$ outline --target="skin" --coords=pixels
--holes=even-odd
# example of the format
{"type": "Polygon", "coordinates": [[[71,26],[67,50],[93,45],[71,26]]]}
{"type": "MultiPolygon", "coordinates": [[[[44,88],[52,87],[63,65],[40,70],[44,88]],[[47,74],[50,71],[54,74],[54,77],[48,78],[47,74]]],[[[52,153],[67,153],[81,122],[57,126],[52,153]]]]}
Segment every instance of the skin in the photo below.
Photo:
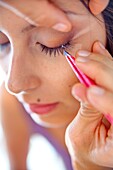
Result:
{"type": "Polygon", "coordinates": [[[67,144],[70,149],[70,153],[73,154],[72,160],[75,154],[75,160],[73,161],[75,169],[101,169],[112,169],[113,165],[112,159],[113,157],[113,121],[112,123],[113,117],[113,110],[112,105],[113,97],[112,80],[113,68],[112,70],[113,65],[113,61],[111,56],[107,50],[101,46],[99,42],[96,42],[93,47],[93,53],[89,53],[87,51],[83,51],[89,55],[81,55],[78,51],[77,65],[85,74],[94,80],[98,86],[92,86],[88,89],[82,85],[78,84],[73,87],[73,95],[77,97],[81,103],[81,107],[76,117],[73,121],[68,128],[67,133],[67,144]],[[92,70],[89,75],[88,70],[92,70]],[[89,140],[85,140],[86,135],[89,140]],[[82,152],[84,155],[79,154],[82,152]],[[96,74],[100,72],[100,75],[96,74]],[[88,130],[86,129],[90,129],[90,133],[88,130]],[[103,79],[106,80],[107,81],[103,81],[103,79]],[[71,146],[68,145],[71,143],[71,146]],[[82,132],[82,136],[80,135],[82,132]],[[85,143],[85,147],[83,147],[84,145],[85,143]],[[82,163],[81,165],[80,160],[82,163]]]}
{"type": "MultiPolygon", "coordinates": [[[[11,68],[6,70],[8,74],[6,84],[8,91],[14,94],[18,100],[18,92],[25,92],[22,94],[23,102],[30,103],[37,103],[37,98],[41,99],[41,103],[51,103],[59,101],[58,107],[52,112],[46,116],[40,116],[40,125],[43,121],[43,126],[49,127],[48,131],[54,135],[54,137],[58,138],[59,142],[64,146],[64,133],[68,124],[71,122],[77,113],[79,108],[79,102],[73,98],[71,94],[71,90],[72,86],[78,82],[77,78],[75,76],[67,63],[63,55],[49,58],[49,55],[41,53],[39,46],[35,44],[37,41],[49,47],[54,47],[60,45],[61,41],[63,43],[75,36],[75,29],[77,34],[89,24],[89,16],[93,24],[90,31],[86,31],[83,35],[77,38],[77,43],[82,45],[82,49],[89,50],[91,51],[91,48],[94,42],[98,39],[104,44],[106,39],[105,31],[100,25],[101,23],[104,28],[104,24],[101,22],[94,22],[97,20],[92,15],[88,13],[86,9],[78,1],[76,4],[75,9],[73,9],[73,2],[70,2],[69,6],[69,10],[78,12],[82,11],[82,14],[87,14],[82,21],[81,14],[77,19],[77,16],[69,13],[66,14],[70,19],[73,29],[69,32],[64,34],[53,30],[49,28],[43,28],[38,27],[26,33],[20,33],[23,28],[30,24],[21,18],[20,18],[10,11],[2,7],[0,9],[1,13],[0,17],[1,17],[0,21],[2,21],[0,24],[1,30],[2,30],[0,43],[4,43],[10,40],[13,47],[13,52],[11,47],[1,54],[2,56],[7,53],[7,60],[9,55],[10,56],[10,63],[13,63],[8,67],[11,68]],[[84,43],[88,40],[90,34],[91,36],[88,44],[84,43]],[[50,36],[54,38],[50,42],[50,36]],[[9,54],[10,50],[12,55],[11,56],[9,54]],[[12,21],[16,20],[16,24],[12,21]],[[32,80],[30,84],[28,80],[32,80]],[[27,63],[23,66],[23,63],[27,63]],[[60,129],[60,132],[57,130],[60,129]],[[63,136],[63,139],[60,137],[63,136]]],[[[70,51],[74,56],[78,49],[75,45],[70,51]]],[[[22,165],[18,163],[21,162],[20,156],[17,164],[13,163],[15,168],[22,165]]],[[[3,97],[8,95],[4,89],[3,97]]],[[[66,4],[62,4],[61,8],[62,6],[65,10],[66,4]]],[[[22,106],[18,107],[18,112],[20,112],[22,106]]],[[[1,60],[1,64],[4,65],[4,60],[1,60]]],[[[22,161],[23,167],[27,166],[22,161]]],[[[26,133],[29,140],[29,134],[26,133]]],[[[97,16],[102,19],[101,15],[97,16]]],[[[18,103],[17,99],[14,103],[18,103]]],[[[7,135],[8,133],[7,129],[6,131],[7,135]]],[[[74,140],[70,142],[74,143],[74,140]]],[[[70,150],[69,148],[70,156],[71,154],[70,150]]],[[[8,128],[4,125],[6,129],[8,128]]],[[[68,139],[71,137],[69,135],[68,139]]],[[[59,6],[61,5],[59,2],[59,6]]]]}
{"type": "Polygon", "coordinates": [[[25,111],[22,106],[17,100],[14,96],[10,95],[6,90],[3,85],[1,88],[0,97],[1,119],[2,123],[2,124],[7,145],[8,153],[10,164],[10,169],[13,170],[13,169],[16,170],[20,169],[23,170],[27,169],[26,166],[26,160],[29,148],[29,143],[30,137],[32,133],[32,130],[29,125],[30,122],[29,121],[25,115],[25,111]]]}
{"type": "Polygon", "coordinates": [[[105,1],[101,0],[90,0],[89,3],[89,7],[91,11],[94,15],[96,15],[102,12],[106,7],[110,1],[108,0],[103,0],[105,1]]]}
{"type": "MultiPolygon", "coordinates": [[[[2,3],[4,2],[7,3],[12,6],[16,9],[21,13],[22,13],[22,17],[28,21],[32,24],[36,25],[37,26],[41,25],[39,26],[51,27],[56,30],[63,32],[67,32],[71,30],[72,26],[70,21],[66,14],[65,15],[65,10],[61,10],[62,8],[58,6],[59,2],[59,0],[51,0],[52,3],[51,3],[46,0],[41,1],[39,0],[32,0],[32,9],[30,4],[31,0],[19,0],[19,3],[15,3],[15,1],[11,0],[3,0],[2,3]],[[49,23],[47,23],[47,22],[49,18],[49,23]],[[45,9],[49,9],[47,10],[45,12],[45,9]],[[54,3],[56,4],[54,6],[53,2],[54,3]],[[33,12],[32,10],[33,8],[33,12]],[[27,19],[26,17],[27,15],[27,19]],[[38,9],[40,10],[37,10],[38,9]]],[[[90,0],[89,3],[89,7],[91,11],[94,15],[98,15],[99,14],[105,9],[109,2],[109,0],[90,0]]],[[[65,0],[64,0],[61,2],[65,3],[65,0]]],[[[67,4],[68,6],[68,3],[67,4]]]]}
{"type": "MultiPolygon", "coordinates": [[[[11,69],[7,70],[8,74],[6,84],[7,89],[12,93],[16,94],[18,99],[18,93],[23,92],[25,93],[22,95],[23,101],[29,104],[32,103],[37,103],[37,98],[40,98],[41,102],[39,103],[50,103],[59,102],[59,107],[53,112],[55,113],[45,117],[41,117],[41,120],[48,123],[58,125],[63,123],[61,122],[66,122],[67,125],[74,116],[73,112],[75,111],[75,106],[77,105],[76,112],[78,109],[78,102],[72,97],[71,93],[71,87],[78,81],[69,66],[63,55],[54,57],[54,56],[49,57],[49,53],[48,55],[41,53],[39,45],[34,46],[37,42],[41,43],[49,47],[54,47],[58,46],[62,43],[63,44],[71,38],[73,43],[75,35],[75,30],[77,31],[76,34],[80,32],[80,30],[84,30],[85,26],[87,29],[87,23],[89,23],[89,15],[92,22],[95,21],[95,18],[89,14],[83,18],[82,16],[78,15],[78,18],[75,18],[73,14],[67,14],[70,18],[73,25],[73,30],[70,32],[65,34],[54,31],[50,29],[41,28],[35,27],[31,31],[27,32],[20,32],[25,27],[30,25],[22,19],[15,15],[11,12],[2,8],[2,15],[1,17],[2,21],[1,26],[3,31],[5,35],[1,33],[3,37],[1,40],[1,43],[5,41],[5,42],[9,41],[8,36],[13,45],[13,49],[14,53],[12,55],[11,61],[12,65],[11,69]],[[9,22],[9,18],[19,21],[18,22],[17,26],[10,21],[9,22]],[[26,50],[26,56],[23,58],[23,54],[26,50]],[[81,25],[81,22],[84,18],[84,24],[81,25]],[[23,63],[27,63],[22,68],[23,63]],[[18,53],[18,47],[21,50],[18,53]],[[33,57],[28,56],[35,56],[33,61],[33,57]],[[57,76],[57,75],[59,75],[59,80],[57,76]],[[60,112],[64,114],[60,115],[60,112]],[[75,19],[77,20],[75,24],[75,19]],[[63,72],[66,74],[61,74],[63,72]],[[54,74],[54,79],[52,78],[54,74]],[[60,83],[58,86],[58,81],[60,83]],[[66,96],[66,101],[64,100],[66,96]],[[31,80],[31,83],[28,81],[31,80]],[[69,114],[72,113],[72,116],[69,114]]],[[[105,30],[101,28],[98,22],[93,22],[95,23],[91,26],[91,30],[85,33],[84,34],[84,39],[81,35],[77,40],[81,45],[82,43],[82,48],[89,49],[97,37],[105,43],[105,30]],[[90,41],[86,46],[85,42],[89,35],[93,33],[93,31],[98,25],[98,30],[100,30],[101,34],[95,31],[94,36],[90,37],[90,41]],[[84,43],[81,42],[84,40],[84,43]]],[[[82,14],[87,14],[87,9],[79,2],[77,2],[74,10],[78,11],[83,10],[82,14]]],[[[1,64],[4,64],[4,60],[5,59],[1,60],[1,64]]],[[[10,48],[7,54],[10,54],[11,48],[10,48]]],[[[73,3],[70,3],[70,8],[72,7],[73,3]]],[[[75,47],[74,54],[77,50],[75,45],[75,47]]],[[[73,53],[72,49],[71,51],[72,55],[73,53]]],[[[7,68],[11,66],[7,65],[7,68]]],[[[65,3],[64,6],[65,9],[65,3]]]]}

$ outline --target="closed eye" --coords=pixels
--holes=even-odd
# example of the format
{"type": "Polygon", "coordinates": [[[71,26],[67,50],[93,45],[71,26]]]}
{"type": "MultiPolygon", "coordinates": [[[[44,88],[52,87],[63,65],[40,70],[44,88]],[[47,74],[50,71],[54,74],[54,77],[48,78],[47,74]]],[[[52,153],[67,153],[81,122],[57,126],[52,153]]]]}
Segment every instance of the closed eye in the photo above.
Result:
{"type": "Polygon", "coordinates": [[[51,57],[52,53],[56,58],[56,55],[63,54],[63,49],[65,48],[69,48],[70,44],[71,46],[70,41],[68,41],[68,42],[57,47],[51,48],[46,46],[42,44],[39,44],[41,48],[41,51],[47,53],[45,54],[49,54],[51,57]]]}

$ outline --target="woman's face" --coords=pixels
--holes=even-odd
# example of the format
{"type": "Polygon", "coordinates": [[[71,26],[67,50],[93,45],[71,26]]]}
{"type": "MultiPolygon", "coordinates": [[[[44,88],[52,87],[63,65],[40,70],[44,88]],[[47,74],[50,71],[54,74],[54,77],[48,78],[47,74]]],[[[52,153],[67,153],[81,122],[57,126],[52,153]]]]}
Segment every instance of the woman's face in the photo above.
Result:
{"type": "MultiPolygon", "coordinates": [[[[65,58],[61,53],[61,45],[65,46],[67,51],[75,56],[78,49],[82,49],[91,50],[91,47],[95,40],[99,40],[105,45],[105,29],[104,24],[90,14],[84,6],[77,0],[68,1],[57,0],[56,3],[60,8],[66,12],[72,23],[73,28],[70,32],[66,33],[62,33],[51,29],[52,28],[36,27],[31,25],[23,19],[19,17],[15,14],[7,9],[0,7],[0,45],[0,62],[3,68],[7,75],[6,85],[8,90],[16,95],[17,98],[24,104],[27,110],[31,106],[30,113],[34,112],[35,117],[34,120],[38,119],[39,122],[45,126],[53,127],[67,125],[75,116],[79,108],[79,102],[72,97],[71,92],[72,86],[78,82],[78,81],[65,58]]],[[[98,16],[98,18],[102,20],[102,16],[98,16]]]]}

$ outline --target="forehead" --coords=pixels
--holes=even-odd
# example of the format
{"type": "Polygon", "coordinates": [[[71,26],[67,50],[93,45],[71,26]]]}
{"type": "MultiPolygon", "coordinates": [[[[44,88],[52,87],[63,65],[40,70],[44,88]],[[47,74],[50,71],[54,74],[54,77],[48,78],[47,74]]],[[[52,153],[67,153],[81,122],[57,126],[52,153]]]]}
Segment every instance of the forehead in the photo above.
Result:
{"type": "MultiPolygon", "coordinates": [[[[19,22],[21,26],[23,21],[23,24],[25,24],[25,22],[28,24],[25,20],[21,17],[18,17],[18,15],[14,13],[16,12],[13,9],[12,11],[12,7],[10,4],[11,8],[10,8],[7,9],[7,3],[3,8],[3,5],[1,5],[1,2],[5,2],[0,0],[0,28],[4,27],[8,28],[13,25],[14,25],[15,29],[18,28],[19,22]]],[[[51,2],[52,2],[56,5],[61,9],[66,12],[71,12],[76,14],[77,12],[77,14],[82,13],[82,15],[85,11],[85,14],[87,10],[80,1],[81,0],[70,0],[72,1],[66,0],[51,0],[51,2]]],[[[26,3],[26,1],[22,0],[16,1],[14,0],[6,0],[8,3],[8,5],[13,2],[14,3],[18,6],[20,2],[21,1],[24,3],[26,3]]],[[[32,4],[32,1],[31,2],[32,4]]],[[[25,7],[25,4],[24,5],[25,7]]]]}
{"type": "MultiPolygon", "coordinates": [[[[72,1],[66,0],[51,0],[52,3],[57,6],[64,11],[70,11],[70,10],[74,12],[81,13],[79,12],[84,12],[84,9],[86,12],[86,8],[84,8],[83,3],[82,5],[81,0],[70,0],[72,1]]],[[[0,13],[4,14],[1,11],[1,10],[3,11],[4,9],[2,8],[5,8],[15,13],[19,16],[20,16],[24,15],[18,10],[23,8],[21,7],[24,6],[26,13],[27,13],[27,8],[28,8],[25,0],[18,0],[20,1],[10,0],[4,0],[2,1],[0,0],[0,7],[3,7],[1,8],[0,13]],[[21,1],[22,1],[22,4],[24,5],[20,6],[21,1]],[[16,8],[17,6],[17,10],[16,8]]],[[[33,7],[33,3],[34,4],[36,5],[36,1],[35,4],[34,1],[35,0],[31,1],[30,2],[32,7],[33,7]]],[[[37,8],[38,6],[38,0],[37,2],[37,8]]],[[[32,11],[32,10],[30,11],[31,13],[32,11]]],[[[29,14],[29,10],[28,12],[29,14]]]]}
{"type": "Polygon", "coordinates": [[[8,30],[13,29],[14,30],[18,30],[19,24],[20,26],[28,24],[27,22],[20,17],[19,18],[16,14],[9,10],[5,8],[0,6],[0,31],[4,30],[8,30]]]}

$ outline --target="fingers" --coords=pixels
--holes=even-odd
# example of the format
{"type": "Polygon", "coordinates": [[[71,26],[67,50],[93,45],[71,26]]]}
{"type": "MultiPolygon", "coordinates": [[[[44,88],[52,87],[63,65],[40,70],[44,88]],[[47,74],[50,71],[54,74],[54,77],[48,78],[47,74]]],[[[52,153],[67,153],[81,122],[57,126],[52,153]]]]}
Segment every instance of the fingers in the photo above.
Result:
{"type": "MultiPolygon", "coordinates": [[[[93,52],[96,53],[103,55],[104,55],[104,57],[108,58],[108,56],[110,60],[111,59],[112,61],[112,56],[111,55],[108,51],[108,49],[107,51],[105,47],[101,42],[97,41],[93,44],[93,52]]],[[[99,56],[99,58],[100,58],[100,57],[99,56]]],[[[101,58],[102,58],[102,57],[101,56],[101,58]]]]}
{"type": "Polygon", "coordinates": [[[98,43],[98,48],[94,47],[96,51],[97,50],[99,51],[95,53],[91,53],[87,51],[79,51],[77,55],[76,63],[79,68],[88,76],[95,81],[98,85],[110,90],[113,92],[113,86],[112,88],[113,80],[113,62],[112,58],[108,52],[105,48],[102,48],[98,43]]]}
{"type": "Polygon", "coordinates": [[[96,127],[97,127],[103,116],[96,108],[95,110],[95,107],[91,105],[92,104],[88,101],[87,94],[87,88],[83,85],[79,83],[74,86],[73,86],[72,90],[72,94],[75,98],[81,102],[81,106],[79,111],[75,118],[70,126],[72,125],[72,128],[76,128],[74,130],[78,133],[80,134],[87,131],[88,127],[90,127],[90,129],[93,133],[94,132],[96,127]]]}
{"type": "Polygon", "coordinates": [[[82,102],[87,103],[86,90],[86,88],[83,84],[79,83],[77,84],[74,86],[73,85],[72,91],[72,95],[80,102],[82,102]]]}
{"type": "Polygon", "coordinates": [[[50,1],[44,0],[24,0],[25,1],[21,0],[14,1],[12,0],[5,0],[1,2],[0,1],[0,5],[1,5],[7,8],[13,12],[17,15],[20,16],[26,20],[30,23],[37,26],[51,27],[56,30],[59,31],[63,32],[67,32],[71,30],[71,24],[65,13],[61,10],[55,6],[53,5],[55,4],[48,2],[50,1]]]}
{"type": "Polygon", "coordinates": [[[109,2],[109,0],[90,0],[89,5],[89,7],[91,11],[94,15],[97,15],[103,11],[107,6],[109,2]]]}
{"type": "Polygon", "coordinates": [[[109,122],[113,125],[113,105],[112,107],[113,103],[113,93],[110,92],[102,88],[95,86],[91,86],[87,91],[87,96],[90,103],[98,110],[105,115],[105,116],[109,122]]]}
{"type": "Polygon", "coordinates": [[[101,42],[97,41],[93,44],[92,50],[92,54],[91,52],[87,52],[83,50],[81,53],[81,51],[75,56],[81,56],[87,58],[88,56],[88,59],[91,59],[95,61],[100,61],[105,64],[111,66],[109,65],[113,63],[111,62],[113,59],[111,55],[101,42]]]}
{"type": "MultiPolygon", "coordinates": [[[[93,52],[95,52],[96,53],[91,53],[87,51],[80,51],[80,53],[78,52],[80,55],[76,61],[77,61],[76,63],[83,72],[90,77],[95,80],[96,84],[100,85],[98,86],[92,86],[86,89],[82,96],[81,93],[79,93],[75,91],[75,96],[79,97],[82,101],[87,100],[87,104],[89,102],[93,107],[101,113],[103,113],[107,120],[113,125],[113,109],[112,105],[113,101],[113,86],[112,88],[113,80],[113,61],[111,56],[107,50],[105,49],[103,45],[98,42],[96,42],[93,47],[93,52]],[[84,96],[85,93],[85,98],[84,96]]],[[[80,86],[78,87],[80,88],[80,86]]],[[[81,89],[83,89],[82,87],[81,89]]],[[[80,91],[80,89],[78,90],[80,91]]]]}

